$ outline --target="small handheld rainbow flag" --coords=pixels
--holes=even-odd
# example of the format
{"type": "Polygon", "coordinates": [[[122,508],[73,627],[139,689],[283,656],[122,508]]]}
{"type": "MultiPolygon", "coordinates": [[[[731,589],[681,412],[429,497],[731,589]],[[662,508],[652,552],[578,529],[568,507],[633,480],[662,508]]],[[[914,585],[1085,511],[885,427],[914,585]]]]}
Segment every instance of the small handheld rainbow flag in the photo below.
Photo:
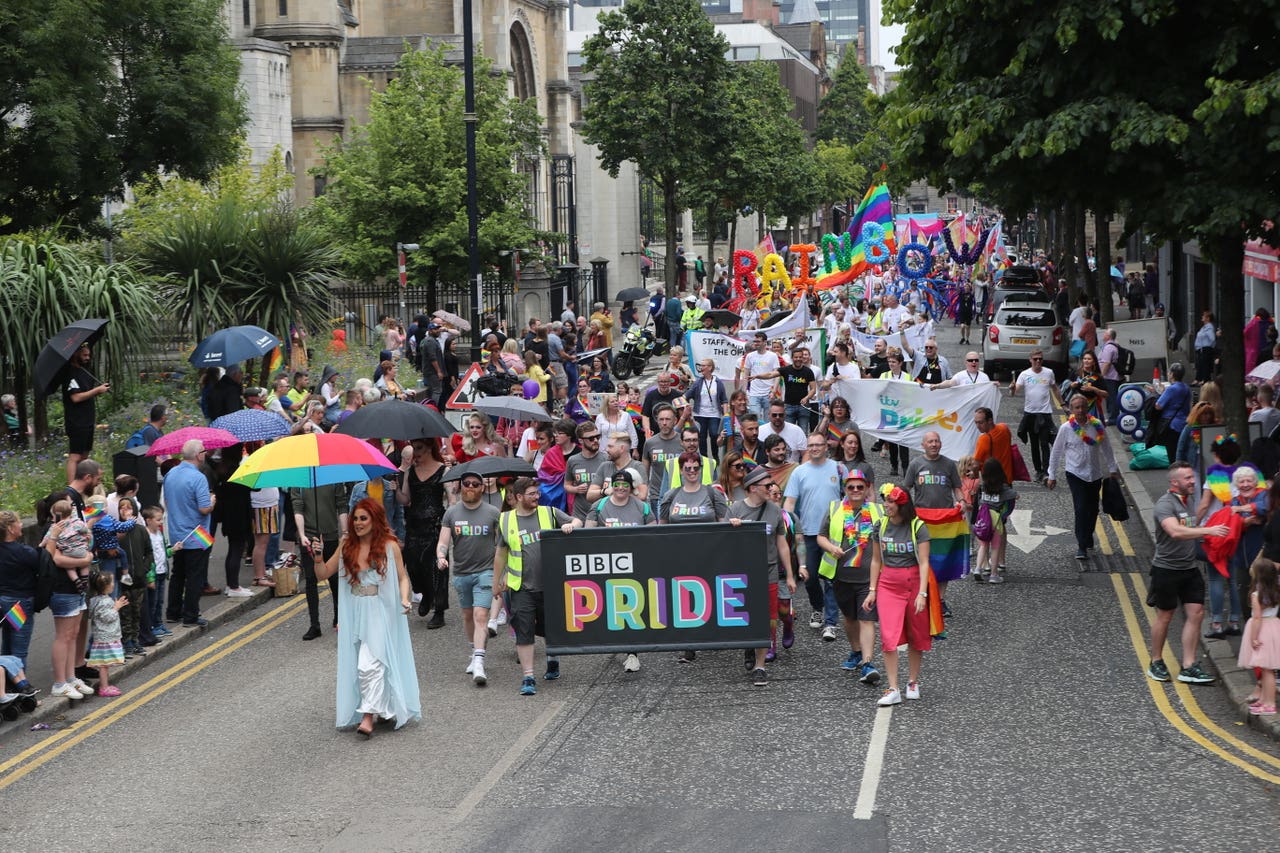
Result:
{"type": "Polygon", "coordinates": [[[638,403],[632,402],[628,402],[625,407],[625,412],[634,419],[641,417],[642,409],[638,403]]]}
{"type": "Polygon", "coordinates": [[[197,526],[183,541],[194,537],[206,547],[211,547],[214,542],[214,537],[207,529],[202,526],[197,526]]]}
{"type": "Polygon", "coordinates": [[[90,505],[85,508],[84,513],[84,521],[92,521],[106,514],[104,506],[96,506],[90,505]]]}
{"type": "Polygon", "coordinates": [[[278,345],[272,352],[271,356],[270,356],[269,369],[273,371],[280,369],[283,364],[283,357],[281,349],[278,345]]]}
{"type": "Polygon", "coordinates": [[[5,615],[3,619],[7,622],[16,630],[20,630],[26,623],[28,616],[21,602],[17,602],[5,615]]]}

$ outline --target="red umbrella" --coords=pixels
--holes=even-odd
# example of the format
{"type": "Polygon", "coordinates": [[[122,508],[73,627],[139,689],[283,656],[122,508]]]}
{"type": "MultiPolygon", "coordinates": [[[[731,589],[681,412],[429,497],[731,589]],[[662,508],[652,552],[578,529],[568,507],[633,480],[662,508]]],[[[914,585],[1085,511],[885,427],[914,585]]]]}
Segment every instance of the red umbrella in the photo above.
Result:
{"type": "Polygon", "coordinates": [[[240,439],[227,430],[209,427],[193,427],[182,428],[162,436],[153,443],[147,452],[149,456],[171,455],[180,453],[183,445],[189,440],[198,439],[204,443],[204,447],[209,450],[228,447],[240,443],[240,439]]]}

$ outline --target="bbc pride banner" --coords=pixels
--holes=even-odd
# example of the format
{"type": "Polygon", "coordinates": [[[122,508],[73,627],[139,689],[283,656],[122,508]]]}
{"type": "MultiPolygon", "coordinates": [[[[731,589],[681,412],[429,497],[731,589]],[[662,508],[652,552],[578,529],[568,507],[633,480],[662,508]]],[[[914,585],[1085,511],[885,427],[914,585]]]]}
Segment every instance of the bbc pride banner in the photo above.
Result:
{"type": "Polygon", "coordinates": [[[974,412],[981,406],[997,413],[1000,399],[999,386],[993,382],[931,390],[914,382],[864,379],[851,383],[853,391],[847,395],[853,419],[857,423],[866,443],[874,439],[899,444],[914,451],[920,448],[925,432],[938,431],[942,442],[941,454],[954,461],[974,451],[979,433],[973,421],[974,412]]]}
{"type": "Polygon", "coordinates": [[[738,528],[723,523],[578,530],[570,534],[550,530],[541,538],[543,585],[546,614],[547,654],[642,652],[665,650],[736,649],[770,645],[769,594],[770,575],[765,547],[765,524],[744,521],[738,528]]]}

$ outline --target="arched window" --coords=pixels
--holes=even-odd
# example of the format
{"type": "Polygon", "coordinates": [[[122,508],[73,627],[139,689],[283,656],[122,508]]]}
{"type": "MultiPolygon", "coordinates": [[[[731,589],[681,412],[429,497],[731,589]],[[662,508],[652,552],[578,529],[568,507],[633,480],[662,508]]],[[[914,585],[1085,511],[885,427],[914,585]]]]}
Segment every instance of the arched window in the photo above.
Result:
{"type": "Polygon", "coordinates": [[[513,72],[513,93],[516,98],[523,100],[536,96],[536,87],[532,51],[527,32],[522,23],[516,22],[510,28],[510,53],[513,72]]]}

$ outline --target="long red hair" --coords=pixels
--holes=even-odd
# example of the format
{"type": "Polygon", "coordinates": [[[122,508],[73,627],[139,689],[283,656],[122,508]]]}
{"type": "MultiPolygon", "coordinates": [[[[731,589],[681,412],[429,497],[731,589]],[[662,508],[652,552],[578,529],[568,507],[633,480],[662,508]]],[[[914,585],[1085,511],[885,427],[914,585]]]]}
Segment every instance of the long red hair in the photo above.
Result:
{"type": "MultiPolygon", "coordinates": [[[[387,565],[386,552],[388,544],[399,542],[389,526],[382,503],[367,497],[358,502],[352,511],[352,516],[362,510],[369,514],[371,526],[369,537],[369,568],[374,568],[380,576],[385,577],[387,565]]],[[[361,540],[353,535],[347,537],[342,549],[342,561],[349,583],[353,586],[359,585],[359,575],[362,568],[358,563],[361,540]]]]}

